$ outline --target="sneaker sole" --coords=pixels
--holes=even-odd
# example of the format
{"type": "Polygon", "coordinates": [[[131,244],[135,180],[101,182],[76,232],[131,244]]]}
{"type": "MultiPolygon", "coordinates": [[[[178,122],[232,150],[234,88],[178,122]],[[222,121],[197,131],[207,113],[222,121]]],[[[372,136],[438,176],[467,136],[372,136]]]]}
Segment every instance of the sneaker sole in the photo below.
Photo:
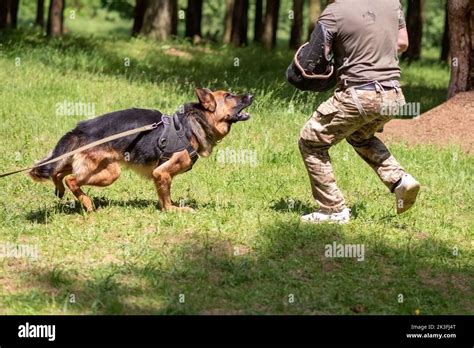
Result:
{"type": "Polygon", "coordinates": [[[333,220],[320,220],[322,221],[314,220],[310,220],[300,219],[300,221],[304,223],[315,224],[326,224],[324,223],[333,224],[345,224],[349,223],[349,220],[339,220],[341,221],[333,220]]]}
{"type": "Polygon", "coordinates": [[[397,195],[397,196],[401,197],[397,199],[397,214],[401,214],[409,209],[415,204],[417,196],[419,192],[420,188],[420,183],[416,182],[403,190],[398,194],[397,195]],[[400,209],[399,204],[398,205],[400,199],[402,200],[403,204],[401,208],[400,209]]]}

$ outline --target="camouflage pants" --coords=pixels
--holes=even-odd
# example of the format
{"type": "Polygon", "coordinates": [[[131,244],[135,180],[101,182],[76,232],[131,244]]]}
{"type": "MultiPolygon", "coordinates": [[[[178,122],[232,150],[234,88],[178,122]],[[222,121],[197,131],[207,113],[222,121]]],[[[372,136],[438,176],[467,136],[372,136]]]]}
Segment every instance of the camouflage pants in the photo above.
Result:
{"type": "Polygon", "coordinates": [[[392,117],[389,112],[383,111],[406,103],[402,91],[393,89],[382,91],[370,91],[350,88],[345,90],[337,90],[331,98],[321,104],[302,129],[300,135],[299,146],[310,180],[313,195],[323,212],[339,212],[346,207],[344,198],[336,183],[328,151],[330,147],[345,139],[352,145],[361,158],[373,168],[383,183],[390,189],[402,177],[405,172],[380,139],[374,136],[375,132],[382,131],[384,126],[392,117]]]}

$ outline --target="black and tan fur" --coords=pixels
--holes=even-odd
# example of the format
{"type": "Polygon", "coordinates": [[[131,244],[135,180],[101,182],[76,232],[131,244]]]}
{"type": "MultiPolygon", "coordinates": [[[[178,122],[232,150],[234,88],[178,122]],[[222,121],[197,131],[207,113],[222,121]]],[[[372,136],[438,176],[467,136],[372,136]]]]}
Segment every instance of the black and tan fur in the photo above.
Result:
{"type": "MultiPolygon", "coordinates": [[[[75,155],[67,159],[31,170],[29,174],[34,180],[42,181],[51,179],[56,187],[56,195],[63,197],[66,185],[87,211],[93,211],[94,207],[91,199],[81,190],[82,186],[89,185],[103,187],[110,185],[119,178],[122,164],[130,167],[142,175],[153,180],[158,194],[162,210],[192,210],[187,207],[177,207],[172,204],[170,194],[171,184],[173,177],[192,168],[192,161],[187,150],[174,153],[169,160],[159,165],[160,150],[157,144],[162,132],[162,126],[156,129],[132,135],[100,145],[75,155]]],[[[213,91],[197,88],[196,92],[199,102],[186,104],[178,115],[180,121],[193,148],[203,157],[209,156],[214,146],[229,133],[233,123],[247,120],[249,115],[241,111],[252,103],[252,95],[237,95],[223,91],[213,91]]],[[[39,163],[43,162],[105,137],[138,127],[160,121],[162,115],[159,111],[144,109],[128,109],[111,113],[79,123],[74,129],[64,135],[50,154],[39,163]]]]}

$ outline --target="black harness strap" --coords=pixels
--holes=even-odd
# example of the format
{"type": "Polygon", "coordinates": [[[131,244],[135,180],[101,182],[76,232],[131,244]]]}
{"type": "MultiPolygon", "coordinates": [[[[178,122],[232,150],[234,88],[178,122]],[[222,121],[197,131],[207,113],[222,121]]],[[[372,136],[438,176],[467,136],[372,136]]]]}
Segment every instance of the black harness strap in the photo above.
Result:
{"type": "Polygon", "coordinates": [[[160,156],[158,164],[160,165],[169,160],[174,153],[187,150],[192,162],[192,167],[199,157],[196,151],[192,146],[189,140],[186,136],[185,131],[176,113],[172,116],[162,115],[162,123],[164,128],[158,142],[158,146],[162,152],[160,156]]]}

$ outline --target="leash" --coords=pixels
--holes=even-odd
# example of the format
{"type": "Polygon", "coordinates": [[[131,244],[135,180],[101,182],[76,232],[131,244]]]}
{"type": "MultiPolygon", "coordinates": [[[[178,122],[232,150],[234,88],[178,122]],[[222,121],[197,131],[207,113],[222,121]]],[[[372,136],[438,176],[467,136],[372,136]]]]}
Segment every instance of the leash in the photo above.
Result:
{"type": "Polygon", "coordinates": [[[96,146],[121,138],[134,134],[143,132],[155,129],[164,122],[161,121],[159,122],[143,126],[130,130],[115,134],[83,146],[52,159],[30,167],[1,174],[0,173],[0,178],[6,177],[11,175],[33,169],[49,164],[56,162],[74,155],[96,146]]]}

